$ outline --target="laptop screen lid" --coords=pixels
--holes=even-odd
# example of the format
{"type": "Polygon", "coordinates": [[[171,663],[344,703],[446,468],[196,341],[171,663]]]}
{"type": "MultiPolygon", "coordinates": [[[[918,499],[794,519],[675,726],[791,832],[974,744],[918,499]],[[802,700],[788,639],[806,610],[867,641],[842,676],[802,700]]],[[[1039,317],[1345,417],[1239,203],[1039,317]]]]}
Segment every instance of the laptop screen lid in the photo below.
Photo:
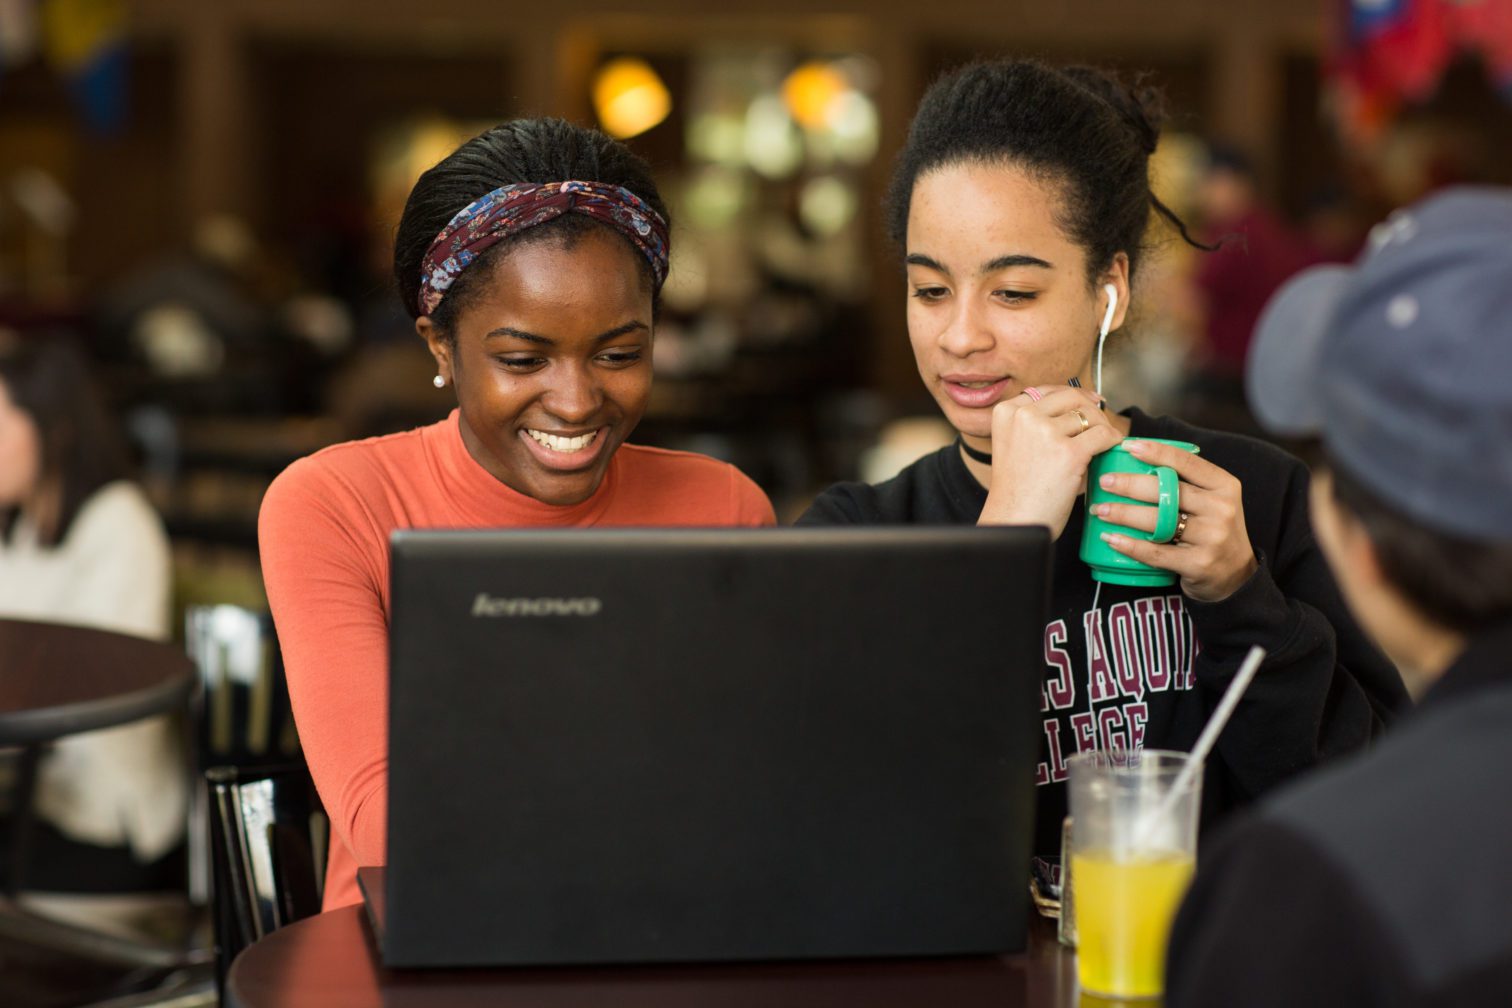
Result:
{"type": "Polygon", "coordinates": [[[382,949],[387,965],[526,965],[955,954],[1019,949],[1024,940],[1049,548],[1044,529],[902,527],[813,529],[404,531],[393,534],[388,865],[382,949]]]}

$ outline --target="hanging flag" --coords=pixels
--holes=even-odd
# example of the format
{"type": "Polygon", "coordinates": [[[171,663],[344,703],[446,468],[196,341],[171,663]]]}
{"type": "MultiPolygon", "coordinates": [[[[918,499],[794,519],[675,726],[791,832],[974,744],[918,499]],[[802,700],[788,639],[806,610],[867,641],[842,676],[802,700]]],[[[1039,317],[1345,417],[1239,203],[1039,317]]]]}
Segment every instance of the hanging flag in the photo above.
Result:
{"type": "Polygon", "coordinates": [[[1330,52],[1325,64],[1330,102],[1347,139],[1370,140],[1389,123],[1403,102],[1418,102],[1430,98],[1451,62],[1462,52],[1478,52],[1489,67],[1498,88],[1512,99],[1512,0],[1335,0],[1330,9],[1330,52]]]}
{"type": "Polygon", "coordinates": [[[1479,52],[1499,91],[1508,101],[1512,101],[1512,0],[1464,0],[1449,5],[1454,24],[1454,34],[1468,47],[1479,52]]]}
{"type": "Polygon", "coordinates": [[[116,133],[125,123],[127,80],[126,44],[127,28],[127,0],[42,0],[42,29],[44,49],[49,63],[68,79],[76,101],[89,127],[99,133],[116,133]]]}

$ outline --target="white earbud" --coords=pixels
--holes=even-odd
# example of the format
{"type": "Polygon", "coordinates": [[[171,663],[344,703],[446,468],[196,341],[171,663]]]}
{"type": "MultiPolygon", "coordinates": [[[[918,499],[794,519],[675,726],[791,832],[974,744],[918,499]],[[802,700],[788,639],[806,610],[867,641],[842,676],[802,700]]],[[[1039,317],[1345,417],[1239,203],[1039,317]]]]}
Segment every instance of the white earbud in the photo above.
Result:
{"type": "Polygon", "coordinates": [[[1103,289],[1107,296],[1108,302],[1101,324],[1096,349],[1096,355],[1094,373],[1094,386],[1098,395],[1102,395],[1102,362],[1104,342],[1109,332],[1118,302],[1117,288],[1111,283],[1105,285],[1103,289]]]}

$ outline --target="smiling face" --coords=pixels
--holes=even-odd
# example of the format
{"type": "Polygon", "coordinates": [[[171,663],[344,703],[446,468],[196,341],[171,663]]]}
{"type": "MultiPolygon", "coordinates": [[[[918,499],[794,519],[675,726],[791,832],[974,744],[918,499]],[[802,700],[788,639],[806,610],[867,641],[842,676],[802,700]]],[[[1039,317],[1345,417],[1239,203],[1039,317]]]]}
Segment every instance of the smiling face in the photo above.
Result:
{"type": "Polygon", "coordinates": [[[1013,166],[956,163],[920,175],[911,195],[906,238],[909,336],[922,380],[949,420],[969,444],[986,450],[990,443],[992,406],[1034,385],[1064,385],[1074,375],[1091,388],[1091,360],[1107,299],[1102,285],[1112,282],[1120,295],[1111,328],[1120,326],[1128,302],[1127,259],[1121,252],[1103,276],[1089,285],[1085,252],[1062,232],[1054,217],[1061,197],[1056,189],[1013,166]]]}
{"type": "Polygon", "coordinates": [[[439,373],[455,384],[464,444],[473,458],[498,480],[515,490],[552,505],[572,505],[589,498],[600,485],[613,454],[644,414],[651,385],[652,295],[632,249],[613,234],[596,227],[565,240],[553,237],[512,247],[499,258],[458,315],[450,340],[424,317],[416,323],[436,359],[439,373]]]}

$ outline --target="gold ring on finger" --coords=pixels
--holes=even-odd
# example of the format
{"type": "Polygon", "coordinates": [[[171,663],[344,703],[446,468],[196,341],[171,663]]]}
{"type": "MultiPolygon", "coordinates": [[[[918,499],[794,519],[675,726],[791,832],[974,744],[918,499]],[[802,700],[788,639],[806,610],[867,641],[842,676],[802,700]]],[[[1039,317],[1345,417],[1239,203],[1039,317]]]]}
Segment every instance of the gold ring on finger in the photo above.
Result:
{"type": "Polygon", "coordinates": [[[1182,541],[1187,525],[1188,520],[1190,516],[1184,512],[1180,512],[1177,526],[1172,537],[1169,541],[1171,545],[1178,544],[1182,541]]]}
{"type": "Polygon", "coordinates": [[[1080,423],[1080,428],[1078,433],[1085,432],[1090,426],[1089,422],[1083,413],[1077,409],[1072,409],[1070,412],[1077,418],[1080,423]]]}

